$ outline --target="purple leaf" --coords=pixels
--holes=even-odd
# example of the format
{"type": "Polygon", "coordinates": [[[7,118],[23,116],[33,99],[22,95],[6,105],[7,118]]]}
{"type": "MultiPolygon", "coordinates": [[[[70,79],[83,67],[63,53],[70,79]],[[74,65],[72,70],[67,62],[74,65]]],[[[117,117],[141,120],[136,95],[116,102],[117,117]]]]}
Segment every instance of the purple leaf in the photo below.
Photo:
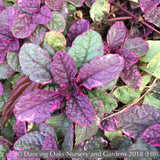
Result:
{"type": "Polygon", "coordinates": [[[71,83],[75,83],[76,79],[75,78],[76,72],[77,74],[77,70],[75,64],[75,63],[72,57],[65,53],[59,52],[57,52],[53,59],[52,68],[51,67],[51,72],[53,76],[53,80],[57,83],[62,87],[67,86],[65,85],[70,85],[71,83]]]}
{"type": "Polygon", "coordinates": [[[4,4],[3,6],[3,2],[4,1],[0,0],[0,12],[5,9],[4,4]]]}
{"type": "Polygon", "coordinates": [[[51,150],[49,151],[53,150],[57,151],[58,150],[56,142],[52,134],[48,134],[44,140],[42,147],[42,150],[51,150]]]}
{"type": "Polygon", "coordinates": [[[136,63],[139,59],[139,57],[130,50],[128,49],[120,49],[118,52],[118,54],[124,58],[124,67],[129,67],[136,63]]]}
{"type": "Polygon", "coordinates": [[[18,0],[17,4],[18,2],[18,7],[19,5],[21,9],[24,13],[25,12],[31,13],[31,14],[36,12],[39,11],[40,7],[40,5],[41,1],[39,0],[18,0]]]}
{"type": "Polygon", "coordinates": [[[111,50],[113,50],[120,46],[122,42],[123,42],[126,35],[126,31],[127,31],[125,26],[123,22],[124,21],[119,21],[117,22],[111,26],[108,32],[107,37],[108,46],[109,46],[111,50]]]}
{"type": "MultiPolygon", "coordinates": [[[[9,151],[6,156],[7,158],[7,160],[26,160],[26,158],[17,158],[18,154],[17,155],[17,151],[9,151]]],[[[27,160],[40,160],[40,158],[27,158],[27,160]]]]}
{"type": "Polygon", "coordinates": [[[4,95],[3,94],[3,86],[1,82],[0,83],[0,96],[4,95]]]}
{"type": "Polygon", "coordinates": [[[121,79],[130,87],[135,89],[139,89],[141,85],[141,80],[142,78],[138,70],[136,65],[133,65],[129,67],[125,67],[120,74],[121,79]]]}
{"type": "Polygon", "coordinates": [[[18,39],[14,38],[9,42],[8,47],[8,49],[15,51],[19,50],[19,46],[20,46],[18,39]]]}
{"type": "Polygon", "coordinates": [[[22,68],[23,73],[27,75],[33,81],[38,82],[36,83],[41,83],[45,84],[51,82],[52,78],[50,71],[51,65],[51,58],[48,52],[40,47],[40,46],[30,43],[26,43],[21,47],[19,56],[20,64],[22,68]]]}
{"type": "Polygon", "coordinates": [[[146,105],[139,106],[135,105],[128,108],[121,113],[115,116],[115,119],[117,119],[118,127],[122,127],[122,131],[127,135],[131,137],[136,139],[140,137],[145,130],[145,129],[154,124],[160,123],[160,109],[155,108],[154,106],[146,105]]]}
{"type": "Polygon", "coordinates": [[[139,0],[140,4],[140,9],[141,7],[142,12],[147,13],[145,12],[149,12],[153,10],[159,5],[160,1],[158,0],[139,0]]]}
{"type": "Polygon", "coordinates": [[[46,31],[47,31],[47,28],[42,25],[38,25],[35,31],[31,34],[30,39],[30,40],[33,44],[40,45],[42,41],[46,31]]]}
{"type": "Polygon", "coordinates": [[[81,7],[83,4],[84,0],[65,0],[71,3],[77,7],[81,7]]]}
{"type": "Polygon", "coordinates": [[[157,146],[160,147],[160,124],[155,124],[151,126],[146,129],[143,133],[141,137],[141,141],[142,140],[146,143],[153,146],[157,146]]]}
{"type": "Polygon", "coordinates": [[[89,29],[89,21],[84,19],[79,19],[81,20],[76,21],[70,28],[68,33],[67,36],[69,42],[72,43],[72,42],[76,37],[89,29]]]}
{"type": "Polygon", "coordinates": [[[94,109],[92,105],[89,100],[88,96],[82,94],[82,95],[75,96],[75,97],[73,96],[69,98],[66,102],[66,114],[70,119],[76,123],[78,123],[78,124],[83,126],[86,125],[91,125],[93,120],[94,114],[94,109]]]}
{"type": "Polygon", "coordinates": [[[88,63],[83,64],[83,65],[80,69],[79,74],[77,78],[77,80],[80,85],[81,82],[81,86],[84,86],[90,90],[95,87],[99,87],[105,85],[114,80],[118,77],[124,66],[123,65],[123,58],[120,56],[116,54],[109,54],[99,57],[97,57],[93,59],[88,63]]]}
{"type": "Polygon", "coordinates": [[[20,97],[20,98],[14,109],[14,113],[17,119],[24,122],[25,121],[38,123],[38,124],[44,121],[50,117],[50,112],[52,112],[57,109],[60,104],[61,100],[62,100],[61,96],[57,95],[54,91],[43,90],[37,89],[33,91],[24,96],[20,97]]]}
{"type": "Polygon", "coordinates": [[[60,10],[62,8],[64,1],[65,0],[45,0],[45,4],[50,8],[53,10],[60,10]]]}
{"type": "Polygon", "coordinates": [[[20,137],[26,134],[27,132],[26,126],[26,122],[22,122],[17,120],[15,126],[14,124],[14,128],[13,129],[16,134],[17,137],[20,137]]]}
{"type": "Polygon", "coordinates": [[[32,17],[29,17],[25,14],[20,14],[13,22],[12,31],[13,35],[17,38],[19,38],[23,39],[29,37],[36,28],[37,24],[33,23],[32,17]]]}
{"type": "Polygon", "coordinates": [[[159,19],[160,15],[160,7],[155,8],[153,11],[152,11],[143,15],[143,16],[145,19],[147,21],[154,24],[156,26],[160,28],[160,23],[159,19]]]}
{"type": "Polygon", "coordinates": [[[51,19],[52,18],[50,8],[49,10],[48,6],[44,5],[46,6],[42,6],[40,12],[36,13],[32,16],[33,20],[34,23],[39,24],[43,24],[44,25],[48,23],[51,19]]]}
{"type": "Polygon", "coordinates": [[[148,52],[149,48],[149,46],[147,42],[141,38],[140,37],[137,37],[133,38],[129,38],[125,39],[125,41],[123,45],[123,48],[129,49],[130,50],[136,54],[136,55],[140,57],[144,55],[148,52]]]}

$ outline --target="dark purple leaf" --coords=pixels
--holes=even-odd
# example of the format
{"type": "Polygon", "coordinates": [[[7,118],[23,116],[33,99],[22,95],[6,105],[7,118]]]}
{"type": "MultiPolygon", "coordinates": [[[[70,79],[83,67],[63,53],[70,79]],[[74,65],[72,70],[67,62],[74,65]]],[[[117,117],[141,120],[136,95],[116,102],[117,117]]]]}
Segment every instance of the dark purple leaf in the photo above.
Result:
{"type": "MultiPolygon", "coordinates": [[[[26,160],[26,158],[17,158],[18,154],[17,155],[17,151],[9,151],[6,156],[7,158],[7,160],[26,160]]],[[[27,160],[40,160],[40,158],[27,158],[27,160]]]]}
{"type": "Polygon", "coordinates": [[[77,7],[81,7],[83,4],[84,0],[65,0],[71,3],[77,7]]]}
{"type": "Polygon", "coordinates": [[[62,145],[62,150],[71,151],[73,146],[74,131],[73,127],[73,123],[71,121],[69,125],[69,126],[65,135],[63,144],[62,145]]]}
{"type": "Polygon", "coordinates": [[[36,13],[32,16],[33,20],[34,23],[39,24],[43,24],[44,25],[48,23],[51,19],[52,18],[50,8],[49,10],[48,6],[44,5],[46,6],[42,6],[40,12],[36,13]]]}
{"type": "Polygon", "coordinates": [[[19,5],[21,9],[24,13],[25,12],[31,13],[31,14],[36,12],[39,11],[40,7],[40,5],[41,1],[39,0],[18,0],[17,4],[18,2],[18,7],[19,5]]]}
{"type": "Polygon", "coordinates": [[[4,95],[3,94],[3,86],[1,82],[0,83],[0,96],[4,95]]]}
{"type": "Polygon", "coordinates": [[[66,102],[66,114],[70,119],[76,123],[77,123],[82,126],[89,125],[91,125],[93,120],[94,114],[94,109],[92,105],[89,100],[88,96],[82,94],[80,95],[73,97],[75,96],[73,96],[69,98],[66,102]]]}
{"type": "Polygon", "coordinates": [[[149,12],[153,10],[159,5],[160,1],[158,0],[139,0],[140,4],[140,9],[141,7],[142,12],[147,13],[145,12],[149,12]]]}
{"type": "Polygon", "coordinates": [[[51,150],[49,151],[53,150],[57,151],[58,150],[56,142],[52,134],[48,134],[44,140],[42,147],[42,150],[49,150],[47,151],[51,150]]]}
{"type": "Polygon", "coordinates": [[[124,67],[129,67],[136,63],[139,59],[139,57],[130,50],[128,49],[120,49],[118,52],[118,54],[124,58],[124,67]]]}
{"type": "Polygon", "coordinates": [[[35,132],[30,132],[24,135],[17,140],[14,144],[14,149],[17,150],[29,150],[31,149],[36,150],[40,150],[44,141],[45,137],[44,135],[40,134],[40,132],[38,131],[33,131],[35,132]]]}
{"type": "Polygon", "coordinates": [[[153,106],[145,105],[139,106],[135,105],[128,108],[121,113],[115,116],[115,119],[117,119],[118,127],[121,127],[123,132],[127,135],[131,137],[136,139],[140,137],[145,130],[145,129],[154,124],[160,123],[160,109],[158,109],[153,106]]]}
{"type": "Polygon", "coordinates": [[[14,38],[9,42],[8,47],[8,49],[15,51],[19,50],[19,46],[20,46],[18,39],[14,38]]]}
{"type": "Polygon", "coordinates": [[[61,100],[62,100],[61,96],[57,95],[54,91],[43,90],[37,89],[33,91],[24,96],[20,97],[19,101],[16,104],[14,109],[14,113],[17,119],[21,121],[25,121],[38,123],[38,124],[44,121],[50,117],[50,112],[52,112],[57,109],[60,104],[61,100]]]}
{"type": "Polygon", "coordinates": [[[79,19],[81,20],[76,21],[70,28],[68,33],[67,36],[69,43],[73,43],[72,42],[76,37],[89,29],[89,21],[84,19],[79,19]]]}
{"type": "Polygon", "coordinates": [[[139,89],[141,85],[141,80],[142,78],[138,70],[136,65],[133,65],[129,67],[125,67],[120,74],[121,79],[130,87],[135,89],[139,89]]]}
{"type": "Polygon", "coordinates": [[[123,22],[124,21],[119,21],[117,22],[111,26],[108,32],[107,37],[108,46],[109,46],[111,50],[113,50],[120,46],[123,41],[124,41],[126,34],[127,30],[123,22]]]}
{"type": "Polygon", "coordinates": [[[90,90],[95,87],[99,87],[105,85],[114,80],[118,77],[124,66],[123,65],[123,58],[120,56],[116,54],[110,54],[99,57],[97,57],[93,59],[88,63],[83,64],[83,65],[80,69],[79,74],[77,78],[78,83],[84,86],[90,90]]]}
{"type": "Polygon", "coordinates": [[[53,59],[52,68],[51,67],[51,72],[53,76],[54,81],[60,85],[62,87],[67,86],[65,85],[70,85],[70,84],[75,82],[76,81],[75,76],[77,72],[77,70],[75,64],[75,63],[72,57],[65,53],[61,52],[57,52],[53,59]]]}
{"type": "Polygon", "coordinates": [[[5,9],[4,4],[3,6],[3,2],[4,1],[0,0],[0,12],[5,9]]]}
{"type": "Polygon", "coordinates": [[[141,141],[142,140],[146,143],[153,146],[156,146],[160,147],[160,124],[155,124],[147,128],[144,132],[141,137],[141,141]]]}
{"type": "Polygon", "coordinates": [[[29,37],[36,28],[37,24],[33,23],[32,17],[29,17],[25,14],[20,14],[13,22],[12,31],[13,35],[17,38],[21,38],[21,39],[29,37]]]}
{"type": "Polygon", "coordinates": [[[135,54],[140,57],[144,55],[148,52],[149,48],[149,46],[147,42],[141,38],[140,37],[136,37],[134,38],[129,38],[125,39],[125,41],[123,45],[123,49],[124,48],[131,50],[135,54]]]}
{"type": "Polygon", "coordinates": [[[45,4],[50,8],[53,10],[60,10],[62,8],[64,1],[65,0],[45,0],[45,4]]]}
{"type": "Polygon", "coordinates": [[[160,23],[159,19],[160,15],[160,7],[155,8],[153,11],[152,11],[143,15],[146,21],[147,21],[154,24],[155,25],[160,28],[160,23]]]}
{"type": "Polygon", "coordinates": [[[13,129],[16,134],[17,137],[20,137],[26,134],[27,132],[26,126],[26,122],[22,122],[18,120],[17,119],[15,126],[14,124],[14,128],[13,129]]]}

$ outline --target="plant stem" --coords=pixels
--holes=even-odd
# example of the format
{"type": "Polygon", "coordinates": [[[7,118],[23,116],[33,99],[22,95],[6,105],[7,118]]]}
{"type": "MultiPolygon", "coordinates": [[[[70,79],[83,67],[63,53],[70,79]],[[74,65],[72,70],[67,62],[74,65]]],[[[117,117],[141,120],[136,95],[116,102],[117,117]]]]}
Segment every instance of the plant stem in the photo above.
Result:
{"type": "Polygon", "coordinates": [[[134,14],[130,12],[124,8],[114,2],[110,2],[111,5],[113,5],[122,10],[138,21],[140,22],[151,29],[159,34],[160,34],[160,31],[159,31],[144,21],[140,20],[137,16],[133,15],[134,14]]]}
{"type": "Polygon", "coordinates": [[[107,21],[115,21],[120,20],[133,19],[133,17],[129,16],[125,16],[123,17],[117,17],[108,19],[107,21]]]}

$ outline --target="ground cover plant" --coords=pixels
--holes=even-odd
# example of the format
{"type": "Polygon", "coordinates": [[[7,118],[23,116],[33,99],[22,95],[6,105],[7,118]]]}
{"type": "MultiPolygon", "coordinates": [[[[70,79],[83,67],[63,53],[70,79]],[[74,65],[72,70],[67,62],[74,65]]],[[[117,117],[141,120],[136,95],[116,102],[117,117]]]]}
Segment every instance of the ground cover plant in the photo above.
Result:
{"type": "MultiPolygon", "coordinates": [[[[156,155],[148,157],[108,157],[98,157],[102,159],[147,160],[160,159],[160,62],[160,24],[159,20],[160,14],[160,0],[154,0],[78,0],[0,0],[0,122],[0,159],[5,160],[39,160],[43,159],[48,160],[49,158],[45,157],[17,158],[18,151],[26,150],[29,151],[44,151],[48,150],[55,151],[96,151],[100,150],[107,151],[123,151],[128,154],[131,151],[154,151],[156,155]]],[[[72,157],[65,157],[69,159],[76,159],[72,157]]],[[[89,159],[97,159],[99,158],[93,157],[89,159]]]]}

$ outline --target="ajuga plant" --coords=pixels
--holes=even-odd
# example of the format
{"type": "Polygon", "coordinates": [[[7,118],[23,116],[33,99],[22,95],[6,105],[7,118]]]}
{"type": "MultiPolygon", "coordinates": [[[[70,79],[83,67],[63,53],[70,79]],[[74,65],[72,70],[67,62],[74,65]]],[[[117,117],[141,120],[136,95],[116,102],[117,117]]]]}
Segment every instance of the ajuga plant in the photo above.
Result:
{"type": "Polygon", "coordinates": [[[0,159],[5,160],[42,160],[66,158],[72,159],[76,158],[91,159],[109,159],[140,160],[145,158],[146,153],[155,152],[148,159],[160,159],[160,84],[159,80],[160,76],[159,64],[160,58],[160,41],[154,39],[159,39],[160,30],[159,16],[159,6],[160,2],[155,0],[124,1],[112,0],[43,0],[0,0],[0,115],[1,119],[0,140],[0,159]],[[102,153],[106,154],[99,154],[86,157],[77,157],[73,154],[79,150],[102,153]],[[109,150],[114,151],[124,151],[126,156],[118,157],[113,157],[107,154],[109,150]],[[38,156],[34,155],[27,158],[22,152],[19,158],[19,151],[25,151],[32,153],[39,150],[38,156]],[[43,151],[56,151],[50,157],[43,151]],[[139,152],[139,157],[134,157],[130,154],[139,152]],[[74,152],[65,156],[63,151],[74,152]]]}

